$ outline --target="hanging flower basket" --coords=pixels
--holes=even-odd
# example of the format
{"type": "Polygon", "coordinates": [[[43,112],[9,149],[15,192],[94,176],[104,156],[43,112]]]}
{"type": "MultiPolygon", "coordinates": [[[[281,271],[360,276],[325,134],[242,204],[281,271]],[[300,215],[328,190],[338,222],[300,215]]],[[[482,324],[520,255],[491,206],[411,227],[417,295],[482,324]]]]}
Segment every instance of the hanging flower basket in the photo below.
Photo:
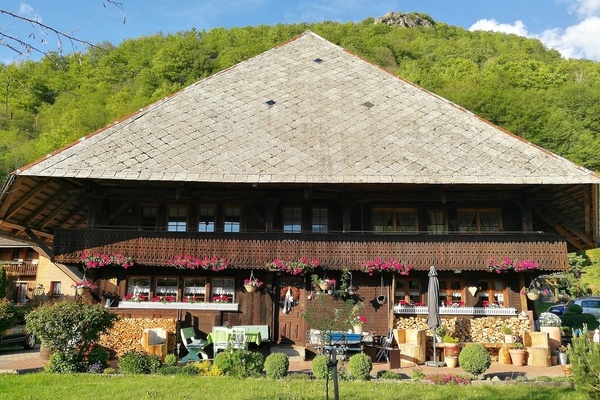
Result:
{"type": "Polygon", "coordinates": [[[252,293],[256,291],[257,287],[250,284],[245,284],[244,286],[246,291],[249,293],[252,293]]]}
{"type": "Polygon", "coordinates": [[[244,285],[245,289],[248,293],[252,293],[254,292],[263,285],[263,282],[254,277],[253,272],[252,270],[250,276],[248,279],[244,279],[244,285]]]}
{"type": "Polygon", "coordinates": [[[539,293],[527,292],[527,298],[533,301],[538,300],[538,299],[540,295],[539,293]]]}
{"type": "Polygon", "coordinates": [[[387,300],[387,297],[383,295],[378,295],[380,296],[377,296],[376,300],[379,305],[383,305],[386,304],[387,300]]]}

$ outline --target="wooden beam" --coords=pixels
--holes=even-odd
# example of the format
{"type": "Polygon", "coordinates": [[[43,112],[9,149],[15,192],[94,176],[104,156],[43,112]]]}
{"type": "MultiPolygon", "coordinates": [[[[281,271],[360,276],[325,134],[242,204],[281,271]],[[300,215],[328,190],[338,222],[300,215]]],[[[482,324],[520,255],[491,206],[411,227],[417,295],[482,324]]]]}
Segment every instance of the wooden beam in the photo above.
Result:
{"type": "Polygon", "coordinates": [[[50,213],[39,223],[39,227],[43,229],[49,223],[61,212],[65,209],[69,207],[71,204],[77,200],[77,196],[70,196],[67,200],[63,202],[58,206],[50,213]]]}
{"type": "Polygon", "coordinates": [[[109,224],[114,220],[124,211],[133,204],[133,199],[128,199],[110,215],[108,216],[104,222],[104,224],[109,224]]]}
{"type": "MultiPolygon", "coordinates": [[[[534,211],[541,218],[558,231],[559,224],[569,231],[571,237],[574,236],[584,243],[590,248],[594,248],[595,244],[594,240],[568,218],[559,211],[547,203],[543,204],[537,203],[534,211]]],[[[574,244],[575,240],[568,240],[574,244]]],[[[560,234],[564,234],[565,230],[563,230],[560,234]]]]}
{"type": "Polygon", "coordinates": [[[3,218],[7,219],[13,216],[17,212],[28,202],[34,197],[49,186],[50,182],[46,181],[34,186],[29,192],[28,192],[23,196],[11,207],[9,209],[6,213],[3,218]]]}
{"type": "Polygon", "coordinates": [[[69,194],[61,190],[57,190],[54,194],[45,201],[35,210],[30,213],[30,216],[21,222],[25,226],[29,226],[34,219],[45,210],[47,210],[48,206],[58,201],[62,197],[69,194]]]}
{"type": "Polygon", "coordinates": [[[25,231],[30,238],[38,245],[44,256],[50,259],[51,261],[54,257],[54,254],[52,250],[38,237],[38,235],[29,228],[26,228],[25,231]]]}

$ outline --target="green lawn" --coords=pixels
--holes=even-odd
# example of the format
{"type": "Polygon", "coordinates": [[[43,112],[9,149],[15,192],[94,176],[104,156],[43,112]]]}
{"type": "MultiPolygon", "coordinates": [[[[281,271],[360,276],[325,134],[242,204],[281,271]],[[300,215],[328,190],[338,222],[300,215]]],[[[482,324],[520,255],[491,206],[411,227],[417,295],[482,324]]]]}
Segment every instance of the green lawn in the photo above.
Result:
{"type": "MultiPolygon", "coordinates": [[[[133,376],[113,375],[75,374],[64,375],[38,373],[21,375],[0,375],[0,396],[3,400],[80,399],[108,400],[129,399],[141,400],[150,399],[195,399],[200,398],[213,400],[254,399],[326,399],[326,384],[325,380],[284,379],[275,381],[267,379],[237,379],[226,377],[139,375],[133,376]]],[[[381,380],[374,380],[369,382],[349,381],[340,381],[339,386],[340,399],[364,400],[379,399],[501,399],[577,400],[589,399],[587,395],[570,388],[539,386],[533,383],[523,384],[508,384],[500,381],[498,384],[461,386],[451,385],[435,385],[403,381],[381,380]]],[[[329,385],[329,398],[333,399],[333,388],[330,380],[329,385]]]]}

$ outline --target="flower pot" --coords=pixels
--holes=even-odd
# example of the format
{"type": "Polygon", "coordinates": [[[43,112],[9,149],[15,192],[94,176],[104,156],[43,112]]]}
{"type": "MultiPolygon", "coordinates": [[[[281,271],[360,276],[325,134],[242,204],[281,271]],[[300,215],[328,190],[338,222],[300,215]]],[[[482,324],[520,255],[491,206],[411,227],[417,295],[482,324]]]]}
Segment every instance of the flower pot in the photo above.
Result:
{"type": "Polygon", "coordinates": [[[52,349],[48,347],[42,343],[40,347],[40,358],[43,362],[47,362],[49,359],[52,352],[52,349]]]}
{"type": "Polygon", "coordinates": [[[457,357],[460,353],[460,347],[458,344],[454,343],[446,343],[444,346],[444,356],[447,357],[457,357]]]}
{"type": "Polygon", "coordinates": [[[331,287],[331,285],[324,283],[320,283],[319,286],[321,290],[325,291],[330,289],[331,287]]]}
{"type": "Polygon", "coordinates": [[[550,351],[553,352],[557,350],[560,346],[562,341],[560,327],[553,327],[544,326],[540,327],[540,332],[547,332],[548,334],[550,351]]]}
{"type": "Polygon", "coordinates": [[[353,329],[354,333],[362,334],[363,330],[363,325],[361,324],[357,324],[353,326],[353,329]]]}
{"type": "Polygon", "coordinates": [[[89,294],[91,290],[90,289],[89,287],[78,287],[77,290],[77,294],[81,296],[85,296],[89,294]]]}
{"type": "Polygon", "coordinates": [[[567,365],[568,361],[568,358],[567,353],[560,353],[559,351],[558,356],[558,364],[562,366],[565,365],[567,365]]]}
{"type": "Polygon", "coordinates": [[[511,358],[512,364],[516,366],[523,366],[525,362],[525,358],[527,353],[526,350],[520,349],[510,349],[509,351],[511,358]]]}
{"type": "Polygon", "coordinates": [[[561,369],[562,369],[565,376],[569,376],[572,375],[571,365],[569,364],[562,365],[561,363],[561,369]]]}
{"type": "Polygon", "coordinates": [[[514,341],[514,336],[511,334],[505,334],[504,337],[504,343],[513,343],[514,341]]]}
{"type": "Polygon", "coordinates": [[[540,295],[536,293],[532,293],[528,292],[527,295],[527,296],[530,300],[534,301],[538,299],[540,295]]]}
{"type": "Polygon", "coordinates": [[[445,356],[444,360],[446,363],[447,367],[452,368],[456,368],[458,364],[458,357],[456,356],[445,356]]]}
{"type": "Polygon", "coordinates": [[[252,285],[248,284],[245,284],[247,285],[243,285],[245,286],[245,290],[249,293],[252,293],[256,291],[256,287],[252,285]]]}

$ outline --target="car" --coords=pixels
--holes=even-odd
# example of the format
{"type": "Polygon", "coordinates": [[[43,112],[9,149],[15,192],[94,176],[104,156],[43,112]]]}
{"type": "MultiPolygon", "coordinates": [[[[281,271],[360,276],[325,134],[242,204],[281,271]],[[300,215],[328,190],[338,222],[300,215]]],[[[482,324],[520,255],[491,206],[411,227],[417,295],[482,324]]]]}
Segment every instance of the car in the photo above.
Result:
{"type": "Polygon", "coordinates": [[[24,322],[16,324],[12,327],[3,332],[0,336],[0,346],[9,345],[21,345],[25,349],[30,349],[34,347],[36,343],[36,336],[26,331],[24,322]]]}
{"type": "Polygon", "coordinates": [[[566,304],[562,303],[561,304],[557,304],[549,307],[547,310],[547,312],[554,313],[552,314],[560,315],[564,314],[566,308],[566,304]]]}
{"type": "Polygon", "coordinates": [[[584,297],[578,298],[568,301],[565,306],[567,310],[572,304],[580,305],[583,309],[583,313],[592,314],[596,319],[600,319],[600,296],[592,296],[588,297],[584,297]]]}

